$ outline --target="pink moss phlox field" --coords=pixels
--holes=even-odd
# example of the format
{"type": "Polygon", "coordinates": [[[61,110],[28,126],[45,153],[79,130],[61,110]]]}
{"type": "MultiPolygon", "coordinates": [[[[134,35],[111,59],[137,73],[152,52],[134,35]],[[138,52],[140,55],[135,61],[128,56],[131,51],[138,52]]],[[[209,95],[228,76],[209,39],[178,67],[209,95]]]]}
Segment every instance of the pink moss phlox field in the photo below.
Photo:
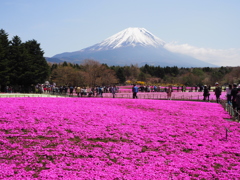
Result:
{"type": "Polygon", "coordinates": [[[230,118],[220,104],[213,103],[158,100],[98,98],[0,98],[0,148],[0,179],[130,179],[240,179],[240,123],[228,121],[224,118],[230,118]],[[230,131],[226,140],[226,128],[230,131]]]}

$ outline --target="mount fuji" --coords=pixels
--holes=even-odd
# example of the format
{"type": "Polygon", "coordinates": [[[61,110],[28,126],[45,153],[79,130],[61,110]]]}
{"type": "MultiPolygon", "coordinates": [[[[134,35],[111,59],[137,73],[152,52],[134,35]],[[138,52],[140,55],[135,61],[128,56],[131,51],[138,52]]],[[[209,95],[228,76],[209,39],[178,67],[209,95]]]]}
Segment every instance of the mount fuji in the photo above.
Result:
{"type": "Polygon", "coordinates": [[[165,66],[192,67],[217,67],[217,66],[194,58],[186,55],[171,52],[164,48],[165,42],[148,31],[143,28],[128,28],[106,39],[101,42],[94,45],[75,52],[68,52],[55,55],[51,58],[47,58],[47,61],[52,62],[59,62],[64,61],[74,63],[80,63],[86,59],[92,59],[108,65],[117,65],[121,66],[135,64],[139,66],[144,66],[145,64],[164,67],[165,66]]]}

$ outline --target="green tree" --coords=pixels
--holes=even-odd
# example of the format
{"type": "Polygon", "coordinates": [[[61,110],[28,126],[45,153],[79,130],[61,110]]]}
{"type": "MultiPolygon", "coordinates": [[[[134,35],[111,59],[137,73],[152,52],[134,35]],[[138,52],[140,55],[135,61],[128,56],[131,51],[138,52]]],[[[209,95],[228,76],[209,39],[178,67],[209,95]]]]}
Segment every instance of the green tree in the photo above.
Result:
{"type": "Polygon", "coordinates": [[[50,71],[52,72],[53,70],[58,68],[58,64],[54,63],[50,65],[51,67],[50,71]]]}
{"type": "Polygon", "coordinates": [[[20,65],[23,61],[24,60],[23,57],[24,48],[21,41],[20,37],[16,36],[15,35],[10,43],[12,45],[10,46],[9,65],[9,72],[10,82],[12,86],[14,86],[15,90],[17,87],[15,86],[19,85],[19,81],[18,83],[19,77],[22,73],[22,66],[20,65]]]}
{"type": "Polygon", "coordinates": [[[124,82],[125,84],[126,79],[124,75],[123,67],[118,67],[116,71],[115,70],[117,78],[119,79],[119,83],[123,84],[124,82]]]}
{"type": "Polygon", "coordinates": [[[68,66],[68,64],[65,60],[62,65],[63,66],[68,66]]]}
{"type": "Polygon", "coordinates": [[[27,92],[29,91],[29,87],[33,84],[41,83],[45,81],[49,75],[49,67],[46,60],[43,56],[44,52],[41,50],[40,45],[36,40],[31,40],[22,44],[24,49],[22,54],[23,58],[21,62],[18,62],[19,67],[20,65],[21,70],[21,74],[18,78],[18,84],[22,85],[24,87],[24,91],[27,92]]]}
{"type": "Polygon", "coordinates": [[[137,81],[140,71],[139,67],[136,65],[133,65],[129,66],[124,66],[123,71],[123,73],[127,80],[136,81],[137,81]]]}
{"type": "Polygon", "coordinates": [[[29,92],[31,85],[34,85],[38,83],[43,83],[47,78],[49,74],[49,66],[46,61],[46,60],[43,56],[44,52],[40,49],[40,44],[38,44],[36,40],[33,40],[22,43],[20,37],[14,36],[10,42],[8,39],[8,35],[5,31],[1,29],[0,32],[0,81],[1,91],[4,91],[6,86],[8,85],[16,87],[23,87],[22,90],[26,92],[29,92]]]}
{"type": "Polygon", "coordinates": [[[204,74],[203,70],[199,68],[194,68],[192,72],[194,75],[199,76],[203,76],[204,74]]]}
{"type": "Polygon", "coordinates": [[[6,86],[10,83],[9,80],[9,74],[8,76],[9,67],[8,62],[9,64],[9,45],[10,43],[8,39],[8,35],[2,28],[0,31],[0,90],[3,91],[4,91],[6,86]]]}
{"type": "Polygon", "coordinates": [[[146,81],[147,80],[147,76],[144,72],[140,72],[138,79],[138,80],[142,81],[146,81]]]}

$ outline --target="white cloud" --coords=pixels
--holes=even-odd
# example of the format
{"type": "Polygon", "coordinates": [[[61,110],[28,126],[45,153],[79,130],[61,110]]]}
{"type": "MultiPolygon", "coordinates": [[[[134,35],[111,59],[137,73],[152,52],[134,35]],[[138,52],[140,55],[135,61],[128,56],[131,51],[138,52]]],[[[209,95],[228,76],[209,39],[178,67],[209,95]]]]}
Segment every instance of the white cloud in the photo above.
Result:
{"type": "Polygon", "coordinates": [[[200,60],[211,63],[216,65],[223,66],[240,66],[240,48],[222,49],[198,48],[200,47],[198,47],[192,46],[188,44],[178,44],[175,42],[171,43],[169,43],[165,44],[165,48],[170,51],[188,55],[200,60]]]}

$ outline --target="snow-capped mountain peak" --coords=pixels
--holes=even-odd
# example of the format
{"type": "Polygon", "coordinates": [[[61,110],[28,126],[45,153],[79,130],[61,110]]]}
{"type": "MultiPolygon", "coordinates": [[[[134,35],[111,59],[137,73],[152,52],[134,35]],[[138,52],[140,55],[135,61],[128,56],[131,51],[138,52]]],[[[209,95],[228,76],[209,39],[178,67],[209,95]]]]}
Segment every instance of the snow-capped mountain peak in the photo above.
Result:
{"type": "Polygon", "coordinates": [[[87,48],[86,48],[81,51],[85,51],[87,50],[91,51],[108,50],[114,49],[122,47],[130,46],[134,47],[135,46],[147,46],[160,47],[164,45],[166,43],[165,42],[148,31],[144,28],[128,28],[106,39],[99,43],[87,48]]]}
{"type": "Polygon", "coordinates": [[[58,54],[52,57],[55,59],[59,59],[63,61],[78,63],[82,63],[86,59],[94,59],[100,62],[108,65],[121,66],[136,64],[140,66],[144,66],[145,64],[157,66],[167,66],[190,67],[216,67],[215,65],[201,61],[192,57],[177,53],[174,53],[165,48],[166,43],[162,40],[155,36],[144,28],[128,28],[94,45],[78,51],[58,54]]]}

